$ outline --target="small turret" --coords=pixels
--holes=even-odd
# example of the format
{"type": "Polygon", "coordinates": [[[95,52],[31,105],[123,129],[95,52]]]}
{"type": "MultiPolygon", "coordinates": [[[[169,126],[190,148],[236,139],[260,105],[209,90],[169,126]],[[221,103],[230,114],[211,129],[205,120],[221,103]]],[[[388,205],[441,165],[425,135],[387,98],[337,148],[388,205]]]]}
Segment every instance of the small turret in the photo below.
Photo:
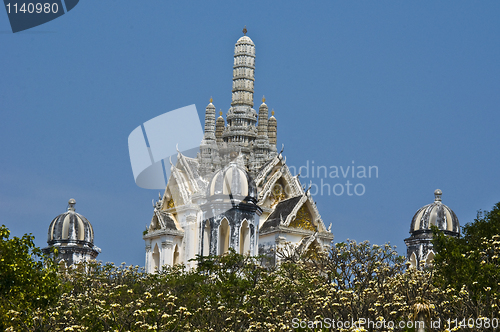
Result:
{"type": "Polygon", "coordinates": [[[433,203],[426,205],[418,210],[413,217],[411,222],[410,231],[411,236],[404,240],[407,246],[407,258],[413,267],[423,268],[423,266],[431,264],[435,254],[432,242],[433,234],[432,226],[435,226],[448,236],[456,237],[460,237],[460,227],[458,219],[454,212],[449,207],[442,203],[441,196],[443,192],[439,189],[435,189],[434,194],[435,198],[433,203]]]}
{"type": "Polygon", "coordinates": [[[216,122],[216,130],[215,134],[217,143],[222,143],[223,141],[223,133],[225,125],[225,122],[222,116],[222,111],[220,111],[220,114],[216,122]]]}
{"type": "Polygon", "coordinates": [[[58,252],[57,260],[60,267],[70,267],[71,265],[95,259],[102,250],[94,245],[94,233],[93,228],[89,221],[83,216],[75,211],[76,200],[71,198],[68,203],[68,207],[66,212],[59,215],[53,219],[49,227],[47,240],[48,246],[41,250],[46,254],[53,255],[53,248],[57,248],[58,252]]]}
{"type": "Polygon", "coordinates": [[[206,108],[205,118],[204,137],[205,140],[215,140],[215,107],[212,102],[214,101],[210,97],[210,101],[206,108]]]}
{"type": "Polygon", "coordinates": [[[272,115],[269,119],[268,124],[268,132],[269,142],[271,145],[276,146],[277,142],[277,121],[275,117],[274,116],[274,110],[272,111],[272,115]]]}
{"type": "Polygon", "coordinates": [[[262,103],[259,108],[258,123],[258,137],[263,136],[267,137],[268,135],[268,108],[265,102],[265,97],[262,98],[262,103]]]}

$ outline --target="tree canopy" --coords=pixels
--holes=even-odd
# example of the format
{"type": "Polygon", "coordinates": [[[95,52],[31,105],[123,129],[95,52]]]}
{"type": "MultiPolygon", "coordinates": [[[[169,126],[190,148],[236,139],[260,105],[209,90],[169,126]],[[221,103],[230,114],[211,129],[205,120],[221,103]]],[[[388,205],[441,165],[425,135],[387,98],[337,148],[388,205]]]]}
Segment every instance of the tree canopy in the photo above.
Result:
{"type": "Polygon", "coordinates": [[[34,245],[34,238],[31,234],[27,234],[20,238],[16,237],[10,238],[10,232],[4,224],[0,228],[0,330],[4,330],[8,323],[14,317],[19,317],[27,330],[32,324],[31,315],[38,310],[43,310],[58,300],[60,291],[57,269],[52,259],[44,255],[40,249],[34,245]]]}
{"type": "Polygon", "coordinates": [[[497,203],[491,211],[483,212],[479,211],[475,220],[464,225],[461,238],[448,237],[435,228],[435,235],[432,243],[437,253],[434,260],[434,264],[436,271],[436,282],[441,287],[451,287],[457,289],[464,289],[471,293],[472,298],[476,301],[498,295],[500,291],[500,203],[497,203]]]}
{"type": "Polygon", "coordinates": [[[475,222],[464,226],[463,238],[455,239],[436,234],[435,246],[440,250],[433,265],[423,270],[415,269],[388,244],[380,246],[349,240],[332,245],[328,252],[298,256],[286,248],[277,252],[282,264],[272,268],[262,264],[263,257],[247,257],[232,252],[222,256],[197,257],[197,268],[188,269],[184,266],[164,267],[154,274],[148,274],[138,267],[92,261],[79,268],[71,268],[58,272],[53,260],[42,255],[40,249],[34,247],[32,235],[9,239],[9,230],[2,225],[0,251],[0,327],[8,331],[279,331],[287,330],[310,331],[342,330],[347,331],[414,331],[417,321],[425,322],[426,326],[432,321],[441,323],[432,331],[485,331],[499,325],[498,262],[500,238],[497,233],[500,207],[498,203],[493,210],[479,215],[475,222]]]}

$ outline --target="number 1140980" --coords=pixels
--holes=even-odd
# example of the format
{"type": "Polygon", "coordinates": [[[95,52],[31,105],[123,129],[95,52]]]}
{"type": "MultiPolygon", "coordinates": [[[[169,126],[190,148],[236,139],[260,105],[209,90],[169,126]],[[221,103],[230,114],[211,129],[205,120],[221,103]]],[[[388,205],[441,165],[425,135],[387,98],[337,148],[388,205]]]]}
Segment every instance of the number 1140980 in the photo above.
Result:
{"type": "Polygon", "coordinates": [[[51,13],[56,13],[59,11],[59,7],[57,3],[24,3],[20,4],[16,3],[12,4],[7,2],[6,6],[8,14],[13,13],[18,14],[18,13],[22,14],[29,13],[29,14],[36,13],[40,14],[41,12],[46,14],[51,13]]]}

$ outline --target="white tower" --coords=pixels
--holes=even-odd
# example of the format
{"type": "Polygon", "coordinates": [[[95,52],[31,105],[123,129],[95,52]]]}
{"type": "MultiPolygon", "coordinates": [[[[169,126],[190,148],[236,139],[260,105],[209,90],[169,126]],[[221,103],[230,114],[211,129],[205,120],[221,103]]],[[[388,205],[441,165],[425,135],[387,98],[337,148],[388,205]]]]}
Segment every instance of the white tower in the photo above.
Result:
{"type": "Polygon", "coordinates": [[[255,75],[255,46],[252,40],[246,35],[247,31],[245,26],[243,30],[244,34],[237,42],[235,46],[233,73],[232,106],[245,106],[253,107],[253,99],[255,75]]]}
{"type": "Polygon", "coordinates": [[[255,65],[255,46],[252,40],[246,34],[246,27],[243,31],[245,35],[239,38],[235,46],[234,55],[233,78],[232,99],[231,106],[226,117],[227,121],[227,125],[223,133],[223,141],[228,144],[228,149],[222,149],[222,154],[226,156],[226,162],[235,158],[239,153],[243,153],[245,166],[249,166],[250,153],[252,149],[252,145],[257,136],[257,113],[253,108],[253,101],[255,65]]]}

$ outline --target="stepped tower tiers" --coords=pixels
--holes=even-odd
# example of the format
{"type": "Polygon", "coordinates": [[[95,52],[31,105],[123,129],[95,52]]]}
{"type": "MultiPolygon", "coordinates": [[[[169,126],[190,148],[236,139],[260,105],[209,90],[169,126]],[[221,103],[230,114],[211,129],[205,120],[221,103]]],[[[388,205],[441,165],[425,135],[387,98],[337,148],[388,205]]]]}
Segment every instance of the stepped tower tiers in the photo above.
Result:
{"type": "Polygon", "coordinates": [[[216,140],[218,144],[223,142],[223,137],[222,137],[225,126],[225,121],[223,117],[222,116],[222,111],[220,111],[220,114],[216,122],[216,132],[215,137],[216,135],[216,140]]]}
{"type": "Polygon", "coordinates": [[[244,34],[237,42],[235,46],[234,57],[233,76],[232,99],[231,106],[228,111],[226,116],[227,120],[227,125],[223,133],[223,141],[227,144],[221,148],[221,154],[226,163],[233,159],[237,155],[241,153],[245,156],[244,160],[247,167],[252,166],[252,162],[250,159],[253,155],[252,147],[257,135],[257,114],[253,108],[253,102],[255,66],[255,46],[253,42],[246,34],[246,29],[244,29],[244,34]]]}
{"type": "Polygon", "coordinates": [[[210,98],[210,103],[206,106],[205,120],[204,137],[200,145],[200,165],[201,163],[200,172],[205,175],[214,171],[218,168],[220,168],[220,162],[217,145],[216,136],[215,113],[215,107],[213,104],[213,100],[214,99],[210,98]]]}
{"type": "Polygon", "coordinates": [[[229,164],[237,155],[242,154],[244,165],[253,177],[257,176],[257,171],[268,161],[277,155],[276,142],[276,120],[273,115],[268,121],[269,111],[264,97],[258,113],[252,108],[254,104],[253,99],[255,74],[255,46],[253,42],[246,34],[246,29],[244,29],[244,35],[235,43],[233,73],[232,102],[226,116],[227,123],[226,125],[221,113],[215,124],[215,135],[214,133],[215,109],[211,101],[206,109],[205,122],[205,134],[200,151],[200,172],[205,175],[229,164]],[[213,144],[214,140],[218,144],[215,152],[213,144]]]}
{"type": "Polygon", "coordinates": [[[254,169],[258,169],[264,165],[270,153],[275,152],[276,148],[276,143],[273,145],[274,151],[271,147],[268,136],[268,108],[265,102],[265,97],[262,98],[262,103],[259,108],[258,123],[258,129],[257,138],[254,145],[255,158],[252,165],[254,169]]]}
{"type": "Polygon", "coordinates": [[[69,199],[67,212],[61,214],[54,218],[49,227],[48,234],[47,247],[41,250],[47,254],[52,254],[53,248],[57,248],[57,259],[61,268],[65,268],[78,263],[95,259],[102,250],[94,245],[94,235],[93,228],[89,221],[83,216],[75,212],[75,207],[76,201],[73,199],[69,199]]]}
{"type": "Polygon", "coordinates": [[[278,264],[280,258],[275,255],[279,247],[291,245],[293,253],[306,254],[327,250],[334,239],[330,229],[325,227],[312,196],[300,183],[298,176],[292,176],[281,153],[276,150],[276,134],[277,122],[274,114],[269,118],[269,110],[264,97],[257,113],[253,108],[255,57],[255,44],[246,34],[238,40],[235,46],[233,75],[232,101],[225,121],[221,113],[216,120],[216,108],[212,99],[206,107],[204,133],[198,157],[190,158],[178,152],[176,165],[171,164],[171,172],[165,191],[153,205],[153,216],[143,236],[146,246],[146,271],[153,272],[165,265],[184,264],[190,268],[194,267],[196,255],[221,255],[232,249],[239,253],[252,256],[263,254],[269,258],[269,264],[278,264]]]}
{"type": "Polygon", "coordinates": [[[407,257],[412,266],[418,268],[422,268],[427,264],[432,264],[435,253],[433,250],[432,239],[433,232],[431,228],[432,225],[436,226],[448,236],[460,237],[460,228],[458,219],[454,212],[447,206],[442,203],[441,198],[442,192],[439,188],[434,191],[435,198],[434,202],[423,207],[417,211],[412,219],[410,230],[411,236],[404,240],[407,246],[407,257]]]}
{"type": "Polygon", "coordinates": [[[268,122],[268,133],[269,141],[270,145],[275,147],[277,142],[277,121],[275,117],[274,116],[274,109],[272,112],[272,115],[268,122]]]}
{"type": "Polygon", "coordinates": [[[234,58],[233,75],[232,101],[231,105],[240,110],[244,110],[253,107],[254,80],[255,66],[255,46],[253,42],[246,34],[246,29],[243,29],[244,35],[237,42],[235,46],[234,58]]]}

